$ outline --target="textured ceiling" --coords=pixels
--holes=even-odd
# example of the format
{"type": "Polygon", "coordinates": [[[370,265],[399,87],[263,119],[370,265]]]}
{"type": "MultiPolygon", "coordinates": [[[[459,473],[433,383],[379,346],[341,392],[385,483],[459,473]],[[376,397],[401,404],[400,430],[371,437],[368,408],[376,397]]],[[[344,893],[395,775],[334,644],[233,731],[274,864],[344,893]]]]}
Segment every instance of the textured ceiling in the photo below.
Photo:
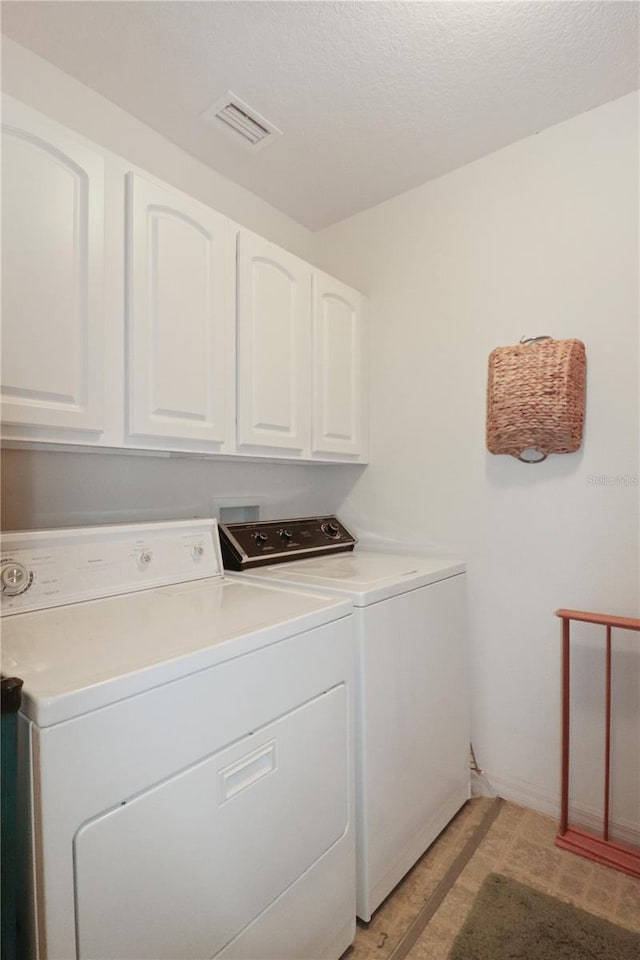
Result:
{"type": "Polygon", "coordinates": [[[188,2],[34,2],[3,2],[2,31],[94,89],[222,173],[312,229],[321,228],[535,132],[622,95],[639,86],[639,5],[635,2],[359,2],[251,2],[188,2]],[[280,128],[284,135],[255,153],[200,118],[200,113],[229,89],[280,128]]]}

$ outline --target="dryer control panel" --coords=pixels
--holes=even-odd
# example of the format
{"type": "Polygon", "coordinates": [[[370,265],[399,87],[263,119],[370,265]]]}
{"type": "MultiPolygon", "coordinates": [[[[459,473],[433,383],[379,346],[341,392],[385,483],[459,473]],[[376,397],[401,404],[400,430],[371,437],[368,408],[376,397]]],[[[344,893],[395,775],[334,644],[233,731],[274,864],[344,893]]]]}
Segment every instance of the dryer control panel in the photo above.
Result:
{"type": "Polygon", "coordinates": [[[226,569],[240,571],[263,565],[352,550],[357,540],[333,514],[328,516],[225,524],[219,525],[223,562],[226,569]]]}
{"type": "Polygon", "coordinates": [[[223,576],[216,520],[204,519],[61,529],[56,530],[8,532],[1,539],[0,589],[0,613],[4,616],[199,579],[223,576]]]}

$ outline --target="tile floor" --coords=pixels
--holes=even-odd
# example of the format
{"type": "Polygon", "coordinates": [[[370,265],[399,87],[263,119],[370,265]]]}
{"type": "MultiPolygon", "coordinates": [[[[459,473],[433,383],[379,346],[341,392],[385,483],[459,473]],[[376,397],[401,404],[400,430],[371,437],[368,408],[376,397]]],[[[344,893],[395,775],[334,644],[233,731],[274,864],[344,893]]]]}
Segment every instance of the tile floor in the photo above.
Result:
{"type": "MultiPolygon", "coordinates": [[[[399,952],[410,960],[446,960],[447,955],[485,876],[491,872],[499,872],[640,933],[640,881],[554,847],[557,821],[510,803],[505,803],[492,826],[421,935],[406,954],[399,952]]],[[[488,811],[493,801],[486,798],[475,798],[468,803],[402,882],[377,911],[369,924],[359,923],[354,943],[344,955],[342,960],[388,960],[463,846],[488,811]]]]}

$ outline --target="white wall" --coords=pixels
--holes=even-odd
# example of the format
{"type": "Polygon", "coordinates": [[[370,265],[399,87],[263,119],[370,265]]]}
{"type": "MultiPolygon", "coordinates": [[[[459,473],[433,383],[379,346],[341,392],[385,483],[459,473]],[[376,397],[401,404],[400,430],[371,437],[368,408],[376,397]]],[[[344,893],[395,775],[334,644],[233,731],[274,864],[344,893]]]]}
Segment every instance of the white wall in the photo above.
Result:
{"type": "MultiPolygon", "coordinates": [[[[362,468],[335,466],[313,468],[299,465],[269,464],[121,456],[15,450],[3,452],[2,477],[2,523],[6,530],[133,519],[210,515],[213,497],[263,497],[263,517],[330,512],[344,497],[362,468]]],[[[222,177],[95,92],[11,40],[2,37],[2,85],[5,92],[197,198],[307,260],[313,257],[316,239],[312,233],[243,188],[222,177]]]]}
{"type": "MultiPolygon", "coordinates": [[[[559,625],[553,610],[566,607],[638,616],[639,605],[638,479],[639,397],[638,370],[638,96],[630,95],[516,144],[326,230],[319,237],[319,255],[327,269],[371,294],[371,463],[342,508],[342,515],[389,538],[454,553],[468,560],[473,671],[473,732],[475,749],[497,790],[548,811],[556,807],[559,776],[559,625]],[[484,442],[487,359],[492,348],[539,334],[583,339],[588,357],[586,436],[579,454],[552,457],[537,467],[487,453],[484,442]],[[601,486],[591,478],[610,478],[601,486]]],[[[639,665],[637,634],[630,643],[619,641],[614,674],[620,702],[615,759],[614,811],[622,825],[640,827],[639,665]]],[[[591,638],[576,656],[575,708],[582,730],[577,746],[573,794],[590,809],[599,803],[600,728],[600,642],[591,638]]]]}

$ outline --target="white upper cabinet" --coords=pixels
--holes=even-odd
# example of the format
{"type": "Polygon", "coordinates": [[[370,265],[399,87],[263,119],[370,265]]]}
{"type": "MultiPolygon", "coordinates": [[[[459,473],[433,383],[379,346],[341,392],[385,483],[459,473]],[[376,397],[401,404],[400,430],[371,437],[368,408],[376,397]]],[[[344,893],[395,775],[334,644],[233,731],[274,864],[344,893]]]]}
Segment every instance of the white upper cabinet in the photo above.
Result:
{"type": "Polygon", "coordinates": [[[2,130],[2,355],[0,389],[3,440],[118,449],[247,456],[295,460],[364,463],[367,459],[365,330],[364,301],[361,295],[272,243],[236,225],[217,212],[9,97],[3,97],[2,130]]]}
{"type": "Polygon", "coordinates": [[[238,360],[237,409],[237,441],[239,445],[273,448],[299,456],[310,447],[310,397],[309,386],[310,356],[311,266],[256,235],[242,230],[238,236],[237,261],[237,338],[238,360]]]}
{"type": "Polygon", "coordinates": [[[234,364],[232,339],[228,334],[230,304],[227,289],[233,266],[229,221],[211,209],[172,188],[130,172],[127,184],[128,236],[127,306],[128,336],[129,431],[132,436],[183,440],[205,449],[219,449],[226,439],[225,377],[234,364]]]}
{"type": "Polygon", "coordinates": [[[2,360],[1,386],[4,422],[12,427],[31,427],[100,432],[104,427],[103,348],[105,315],[104,294],[104,194],[105,166],[103,156],[76,140],[61,127],[6,97],[2,117],[2,360]]]}
{"type": "Polygon", "coordinates": [[[350,459],[365,459],[367,451],[367,431],[365,357],[366,341],[363,296],[324,273],[313,271],[313,359],[312,454],[348,455],[350,459]]]}

